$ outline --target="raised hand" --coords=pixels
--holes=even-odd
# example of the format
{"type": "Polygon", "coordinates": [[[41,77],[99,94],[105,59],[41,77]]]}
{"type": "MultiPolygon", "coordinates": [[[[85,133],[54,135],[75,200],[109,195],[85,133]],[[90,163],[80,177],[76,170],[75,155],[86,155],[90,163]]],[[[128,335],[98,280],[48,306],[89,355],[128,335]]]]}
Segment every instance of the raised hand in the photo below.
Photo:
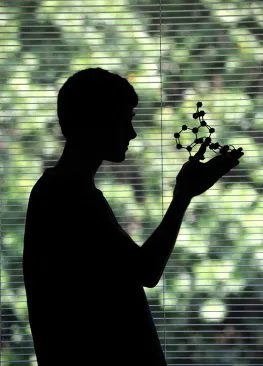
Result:
{"type": "Polygon", "coordinates": [[[205,153],[207,147],[206,143],[203,143],[196,154],[189,161],[184,164],[176,178],[176,184],[174,190],[174,195],[177,193],[183,194],[191,198],[199,195],[203,193],[213,186],[218,180],[232,169],[239,164],[239,160],[237,160],[245,154],[239,149],[231,151],[223,155],[216,156],[205,163],[201,162],[205,153]]]}

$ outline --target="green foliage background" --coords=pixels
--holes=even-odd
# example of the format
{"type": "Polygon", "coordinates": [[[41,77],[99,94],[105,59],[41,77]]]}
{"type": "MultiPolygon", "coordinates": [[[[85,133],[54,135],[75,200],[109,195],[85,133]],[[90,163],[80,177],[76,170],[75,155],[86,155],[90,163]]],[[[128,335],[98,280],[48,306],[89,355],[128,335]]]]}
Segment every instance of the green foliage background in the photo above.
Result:
{"type": "Polygon", "coordinates": [[[105,162],[97,176],[97,184],[104,192],[121,224],[140,246],[158,225],[170,202],[176,175],[188,156],[186,152],[176,151],[173,133],[180,130],[182,123],[194,127],[192,116],[197,100],[203,101],[209,124],[216,128],[216,140],[244,147],[245,154],[239,166],[203,195],[193,200],[186,214],[178,240],[164,276],[156,288],[146,290],[169,365],[231,365],[240,366],[262,364],[263,354],[263,286],[262,195],[263,173],[262,165],[263,107],[262,87],[263,69],[263,9],[261,1],[250,1],[168,0],[160,8],[160,2],[155,0],[106,0],[28,1],[0,0],[0,34],[1,56],[0,61],[1,97],[0,131],[1,225],[1,352],[0,363],[9,366],[20,365],[31,366],[35,365],[26,305],[21,266],[25,217],[29,194],[36,181],[47,167],[52,166],[61,154],[64,143],[56,117],[56,96],[61,85],[70,74],[81,68],[99,66],[127,77],[141,97],[134,123],[138,136],[132,143],[125,162],[117,165],[105,162]]]}

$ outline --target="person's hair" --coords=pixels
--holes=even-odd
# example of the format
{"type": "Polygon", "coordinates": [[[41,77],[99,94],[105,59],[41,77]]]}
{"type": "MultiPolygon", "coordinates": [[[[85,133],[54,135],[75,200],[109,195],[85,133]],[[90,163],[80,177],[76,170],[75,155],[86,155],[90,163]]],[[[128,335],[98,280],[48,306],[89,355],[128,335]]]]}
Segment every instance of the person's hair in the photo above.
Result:
{"type": "Polygon", "coordinates": [[[138,103],[138,96],[133,87],[126,79],[116,74],[110,72],[101,68],[89,68],[77,72],[68,78],[59,91],[57,99],[57,113],[62,133],[66,139],[75,128],[81,129],[92,128],[88,123],[106,123],[107,119],[107,113],[114,109],[129,107],[135,107],[138,103]]]}

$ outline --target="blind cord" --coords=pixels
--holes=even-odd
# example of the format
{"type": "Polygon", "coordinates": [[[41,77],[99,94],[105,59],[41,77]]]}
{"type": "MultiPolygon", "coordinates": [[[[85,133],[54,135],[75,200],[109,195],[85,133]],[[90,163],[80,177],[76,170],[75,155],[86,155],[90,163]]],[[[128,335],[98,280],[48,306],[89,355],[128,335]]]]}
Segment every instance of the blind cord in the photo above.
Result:
{"type": "MultiPolygon", "coordinates": [[[[162,196],[162,218],[164,215],[164,199],[163,201],[164,195],[163,196],[164,191],[164,186],[163,175],[164,171],[163,166],[164,168],[163,153],[163,122],[162,117],[163,105],[162,96],[163,92],[162,77],[162,52],[161,54],[162,48],[162,0],[160,0],[159,4],[160,24],[160,87],[160,93],[161,113],[160,117],[161,121],[161,167],[162,171],[161,178],[162,190],[161,188],[162,196]]],[[[166,357],[166,333],[167,335],[166,322],[165,301],[165,271],[164,269],[163,276],[163,285],[162,289],[163,293],[163,301],[164,307],[163,312],[164,322],[163,320],[164,328],[164,349],[165,359],[166,357]]]]}

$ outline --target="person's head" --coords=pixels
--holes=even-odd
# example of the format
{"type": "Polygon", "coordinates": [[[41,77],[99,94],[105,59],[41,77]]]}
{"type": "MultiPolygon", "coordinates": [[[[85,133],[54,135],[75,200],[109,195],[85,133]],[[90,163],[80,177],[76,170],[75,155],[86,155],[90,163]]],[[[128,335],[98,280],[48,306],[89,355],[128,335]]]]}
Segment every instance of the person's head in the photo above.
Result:
{"type": "Polygon", "coordinates": [[[103,160],[118,162],[125,160],[125,153],[130,140],[137,137],[132,125],[133,110],[138,103],[138,96],[131,84],[124,78],[101,68],[89,68],[77,72],[68,78],[59,91],[57,102],[57,113],[62,133],[69,145],[77,145],[82,148],[83,153],[87,152],[103,160]]]}

